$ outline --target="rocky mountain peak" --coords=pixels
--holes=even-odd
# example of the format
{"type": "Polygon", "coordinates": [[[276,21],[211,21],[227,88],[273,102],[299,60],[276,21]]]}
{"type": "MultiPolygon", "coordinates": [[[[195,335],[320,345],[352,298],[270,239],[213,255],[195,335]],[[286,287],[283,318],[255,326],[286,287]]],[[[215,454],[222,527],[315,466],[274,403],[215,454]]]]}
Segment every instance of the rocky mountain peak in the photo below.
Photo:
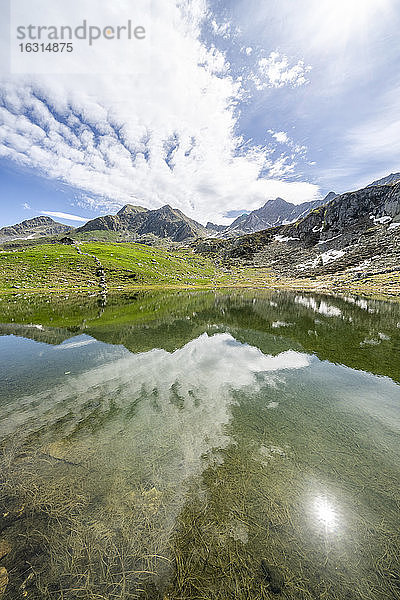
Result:
{"type": "Polygon", "coordinates": [[[385,177],[375,181],[368,186],[366,187],[371,187],[390,184],[394,184],[400,181],[400,173],[391,173],[391,174],[385,177]]]}
{"type": "Polygon", "coordinates": [[[11,238],[28,239],[44,236],[70,232],[74,228],[54,221],[51,217],[44,215],[25,220],[18,224],[0,229],[0,238],[3,239],[11,238]]]}
{"type": "Polygon", "coordinates": [[[19,225],[22,227],[29,228],[36,227],[40,225],[48,225],[50,226],[56,224],[56,220],[55,222],[51,217],[43,215],[34,218],[22,221],[19,225]]]}
{"type": "Polygon", "coordinates": [[[329,201],[312,210],[292,223],[284,224],[235,238],[223,240],[207,240],[198,244],[197,251],[214,254],[230,263],[252,265],[258,267],[272,267],[281,275],[303,277],[347,271],[351,281],[363,276],[368,277],[374,272],[378,274],[397,273],[400,261],[400,182],[372,186],[337,196],[330,194],[326,197],[329,201]]]}
{"type": "Polygon", "coordinates": [[[100,230],[122,232],[129,238],[131,236],[144,236],[150,234],[162,239],[167,238],[171,240],[181,242],[191,238],[202,237],[207,236],[207,231],[202,225],[191,219],[178,210],[173,208],[167,204],[158,209],[152,210],[146,209],[142,207],[128,204],[124,207],[115,215],[107,215],[90,221],[77,231],[96,231],[100,230]]]}
{"type": "Polygon", "coordinates": [[[143,207],[130,204],[126,204],[117,214],[119,216],[131,215],[143,212],[147,212],[145,211],[149,210],[143,207]]]}
{"type": "Polygon", "coordinates": [[[325,198],[296,205],[289,202],[280,197],[268,200],[261,208],[254,210],[248,214],[244,214],[239,217],[228,227],[219,231],[214,228],[218,236],[226,238],[233,237],[264,230],[273,227],[294,222],[319,206],[332,200],[337,195],[331,191],[325,198]]]}
{"type": "Polygon", "coordinates": [[[280,207],[294,206],[294,205],[286,201],[283,198],[279,197],[274,198],[276,199],[271,199],[266,202],[259,210],[261,210],[267,207],[282,208],[280,207]]]}
{"type": "Polygon", "coordinates": [[[161,208],[157,209],[157,211],[158,213],[168,215],[168,214],[175,215],[179,213],[182,214],[178,209],[174,209],[168,204],[164,205],[161,208]]]}
{"type": "Polygon", "coordinates": [[[337,197],[337,195],[335,192],[331,191],[324,197],[323,204],[326,204],[331,201],[337,197]]]}

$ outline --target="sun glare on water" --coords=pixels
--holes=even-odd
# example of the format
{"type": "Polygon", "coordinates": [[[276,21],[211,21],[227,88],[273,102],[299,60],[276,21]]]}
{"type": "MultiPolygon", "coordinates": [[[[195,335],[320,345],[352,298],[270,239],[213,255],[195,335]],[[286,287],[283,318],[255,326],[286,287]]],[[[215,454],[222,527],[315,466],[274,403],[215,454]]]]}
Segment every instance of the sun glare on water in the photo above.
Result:
{"type": "Polygon", "coordinates": [[[317,522],[324,527],[326,531],[331,531],[337,528],[338,524],[338,517],[337,513],[332,505],[325,496],[320,496],[315,499],[314,506],[314,514],[317,522]]]}

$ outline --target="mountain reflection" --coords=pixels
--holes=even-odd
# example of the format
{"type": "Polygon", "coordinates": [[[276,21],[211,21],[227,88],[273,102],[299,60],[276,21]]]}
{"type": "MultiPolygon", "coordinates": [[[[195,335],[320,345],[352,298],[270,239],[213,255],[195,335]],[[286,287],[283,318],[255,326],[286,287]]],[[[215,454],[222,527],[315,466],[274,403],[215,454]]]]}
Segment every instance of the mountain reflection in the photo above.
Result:
{"type": "MultiPolygon", "coordinates": [[[[289,350],[273,356],[265,355],[257,348],[237,341],[228,333],[211,335],[203,334],[183,347],[171,353],[161,349],[154,349],[148,352],[133,354],[107,362],[97,368],[86,370],[81,375],[68,377],[65,384],[54,386],[53,380],[48,381],[49,390],[31,396],[27,395],[6,406],[3,411],[1,426],[4,432],[21,427],[24,432],[39,430],[44,420],[49,428],[68,418],[68,434],[72,435],[74,428],[82,430],[86,420],[90,421],[91,409],[95,407],[96,419],[101,422],[100,413],[105,416],[112,404],[111,418],[118,416],[118,421],[137,423],[139,413],[144,420],[152,419],[153,436],[161,433],[158,427],[162,425],[162,433],[181,438],[183,452],[199,458],[207,449],[204,445],[204,439],[208,440],[209,447],[221,445],[222,425],[229,421],[229,405],[232,400],[232,391],[248,387],[253,391],[266,383],[274,383],[273,373],[285,370],[303,368],[309,366],[309,357],[305,354],[289,350]]],[[[68,350],[86,347],[94,341],[89,339],[55,346],[55,350],[68,350]]]]}
{"type": "Polygon", "coordinates": [[[140,293],[133,297],[111,297],[101,313],[92,298],[10,298],[0,301],[0,425],[2,485],[0,525],[15,551],[10,556],[9,598],[19,597],[29,573],[32,597],[74,597],[90,598],[111,597],[148,599],[175,598],[265,598],[280,591],[290,600],[324,597],[375,600],[382,597],[396,597],[398,578],[398,487],[400,446],[399,359],[400,305],[363,299],[255,292],[140,293]]]}
{"type": "Polygon", "coordinates": [[[104,343],[124,346],[132,352],[136,353],[161,347],[170,352],[182,347],[203,333],[229,332],[242,342],[257,346],[264,352],[276,352],[278,337],[281,350],[290,349],[296,343],[300,351],[316,354],[320,359],[400,380],[400,304],[354,297],[332,297],[281,292],[271,293],[252,291],[226,293],[200,292],[143,293],[110,297],[108,305],[99,318],[95,300],[87,298],[52,299],[50,303],[47,298],[39,299],[8,298],[0,304],[0,334],[23,336],[54,345],[79,333],[85,333],[104,343]],[[263,334],[271,334],[276,342],[268,341],[263,334]]]}

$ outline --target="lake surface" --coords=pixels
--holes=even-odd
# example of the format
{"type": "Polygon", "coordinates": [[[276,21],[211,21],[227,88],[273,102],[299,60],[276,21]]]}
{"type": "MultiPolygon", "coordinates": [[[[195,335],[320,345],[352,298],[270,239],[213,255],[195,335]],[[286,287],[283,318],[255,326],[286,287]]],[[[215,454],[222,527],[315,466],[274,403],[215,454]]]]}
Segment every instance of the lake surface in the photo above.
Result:
{"type": "Polygon", "coordinates": [[[400,598],[400,383],[400,304],[353,298],[248,291],[241,293],[206,292],[140,293],[111,297],[105,307],[94,298],[3,296],[0,302],[0,430],[1,453],[0,550],[7,542],[12,549],[0,562],[9,572],[5,598],[56,599],[230,599],[379,600],[400,598]]]}

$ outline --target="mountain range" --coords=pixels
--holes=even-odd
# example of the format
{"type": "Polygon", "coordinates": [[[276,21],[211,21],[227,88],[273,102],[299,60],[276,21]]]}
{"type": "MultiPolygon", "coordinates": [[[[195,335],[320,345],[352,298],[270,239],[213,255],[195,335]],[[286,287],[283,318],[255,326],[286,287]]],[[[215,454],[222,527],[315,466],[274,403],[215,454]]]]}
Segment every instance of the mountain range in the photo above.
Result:
{"type": "Polygon", "coordinates": [[[208,239],[197,243],[197,252],[211,256],[217,256],[226,263],[270,268],[275,272],[284,276],[301,277],[333,273],[350,269],[354,271],[354,277],[371,273],[388,273],[399,269],[400,261],[400,180],[394,183],[381,183],[334,197],[327,203],[316,208],[294,223],[271,228],[232,239],[208,239]]]}
{"type": "Polygon", "coordinates": [[[128,204],[121,209],[116,215],[109,215],[91,220],[83,226],[77,229],[77,232],[102,231],[111,231],[126,232],[128,236],[134,234],[139,236],[151,234],[159,238],[168,238],[173,241],[178,242],[182,242],[191,238],[204,237],[208,234],[206,228],[199,223],[191,219],[179,210],[167,205],[155,210],[150,210],[139,206],[135,206],[128,204]]]}
{"type": "MultiPolygon", "coordinates": [[[[291,224],[309,222],[304,220],[320,212],[317,210],[324,206],[330,207],[334,203],[342,208],[347,194],[340,195],[330,192],[325,198],[296,205],[288,202],[281,198],[270,199],[261,207],[247,214],[243,214],[237,218],[228,226],[214,224],[209,222],[206,227],[187,216],[179,210],[167,205],[154,210],[128,204],[115,215],[104,215],[91,220],[77,229],[57,222],[47,216],[39,216],[15,225],[0,229],[0,241],[36,238],[68,234],[79,237],[85,234],[85,239],[106,239],[117,234],[119,240],[134,241],[146,240],[150,235],[155,241],[163,239],[180,243],[192,242],[200,238],[232,239],[267,230],[283,227],[284,232],[291,231],[291,224]]],[[[384,190],[388,185],[393,187],[400,179],[400,173],[388,175],[363,189],[369,194],[371,189],[384,190]]],[[[345,214],[354,213],[355,206],[346,207],[345,214]]],[[[362,211],[362,205],[358,208],[362,211]]],[[[340,214],[343,215],[343,207],[340,214]]]]}
{"type": "Polygon", "coordinates": [[[236,237],[249,233],[255,232],[280,225],[294,222],[303,217],[311,211],[321,205],[325,204],[337,196],[334,192],[330,192],[325,198],[297,205],[290,203],[279,197],[268,201],[260,208],[253,211],[248,214],[244,214],[240,216],[229,226],[218,226],[208,223],[206,227],[212,233],[216,234],[216,236],[225,238],[236,237]]]}
{"type": "Polygon", "coordinates": [[[100,232],[118,233],[121,239],[138,239],[150,235],[160,239],[167,239],[174,242],[183,242],[206,237],[221,237],[225,238],[236,237],[282,224],[291,223],[304,216],[312,210],[336,196],[332,191],[326,198],[297,205],[287,202],[281,198],[272,199],[266,202],[262,207],[251,212],[240,216],[230,226],[218,225],[208,222],[206,227],[188,217],[179,210],[167,205],[155,210],[150,210],[143,207],[127,204],[115,215],[106,215],[90,220],[84,225],[76,229],[57,222],[47,216],[39,216],[15,225],[0,229],[0,240],[36,239],[42,237],[68,233],[87,234],[92,233],[94,237],[100,232]]]}

